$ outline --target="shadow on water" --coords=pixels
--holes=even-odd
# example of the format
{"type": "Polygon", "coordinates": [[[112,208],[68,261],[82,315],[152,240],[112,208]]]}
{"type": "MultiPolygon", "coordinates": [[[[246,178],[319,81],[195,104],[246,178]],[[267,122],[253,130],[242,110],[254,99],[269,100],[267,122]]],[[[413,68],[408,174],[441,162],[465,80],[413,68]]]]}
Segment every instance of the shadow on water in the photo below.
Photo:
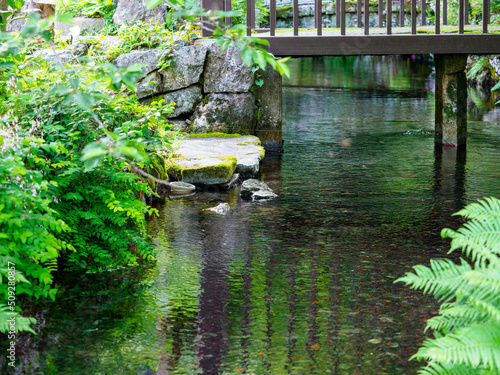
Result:
{"type": "Polygon", "coordinates": [[[57,303],[38,308],[46,323],[36,338],[30,338],[22,354],[26,374],[361,374],[416,374],[420,363],[407,361],[424,339],[425,320],[437,313],[438,303],[393,281],[415,265],[445,254],[449,244],[439,236],[443,227],[457,228],[461,222],[451,214],[479,197],[499,194],[500,162],[500,128],[494,111],[484,114],[481,120],[470,119],[467,149],[435,148],[433,130],[434,107],[432,94],[427,90],[433,80],[428,64],[394,59],[387,69],[376,59],[331,60],[308,61],[314,77],[306,78],[304,64],[292,63],[293,76],[312,86],[326,74],[336,74],[334,68],[343,70],[335,84],[318,88],[284,87],[283,98],[285,152],[281,158],[265,158],[260,175],[280,197],[266,202],[241,201],[237,191],[202,193],[187,198],[167,201],[160,209],[160,216],[148,221],[148,229],[158,250],[157,265],[99,275],[78,276],[66,282],[57,303]],[[225,201],[231,205],[231,214],[222,217],[204,210],[225,201]],[[343,90],[338,80],[351,74],[357,80],[352,85],[356,90],[343,90]]]}

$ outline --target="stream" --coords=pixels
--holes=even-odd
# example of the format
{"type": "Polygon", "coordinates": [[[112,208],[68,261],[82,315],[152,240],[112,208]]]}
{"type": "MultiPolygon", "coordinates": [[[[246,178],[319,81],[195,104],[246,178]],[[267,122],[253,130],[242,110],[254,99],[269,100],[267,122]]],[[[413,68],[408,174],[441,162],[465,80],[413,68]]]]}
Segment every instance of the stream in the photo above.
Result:
{"type": "Polygon", "coordinates": [[[191,197],[170,200],[158,207],[160,214],[148,220],[148,231],[157,249],[157,264],[96,275],[69,276],[55,303],[42,305],[37,312],[42,317],[38,335],[20,344],[20,374],[237,374],[273,375],[290,374],[343,374],[347,375],[416,374],[421,363],[408,361],[428,334],[424,334],[425,321],[436,314],[440,305],[432,298],[394,281],[417,264],[427,264],[431,258],[446,256],[450,241],[439,237],[442,227],[458,228],[462,221],[452,213],[484,196],[500,196],[500,109],[495,108],[493,99],[474,89],[470,95],[467,149],[435,147],[434,138],[434,107],[432,63],[420,57],[396,57],[308,58],[291,60],[291,79],[283,80],[283,156],[266,156],[259,175],[280,197],[269,201],[243,201],[237,190],[200,192],[191,197]],[[232,211],[225,217],[203,210],[227,201],[232,211]]]}

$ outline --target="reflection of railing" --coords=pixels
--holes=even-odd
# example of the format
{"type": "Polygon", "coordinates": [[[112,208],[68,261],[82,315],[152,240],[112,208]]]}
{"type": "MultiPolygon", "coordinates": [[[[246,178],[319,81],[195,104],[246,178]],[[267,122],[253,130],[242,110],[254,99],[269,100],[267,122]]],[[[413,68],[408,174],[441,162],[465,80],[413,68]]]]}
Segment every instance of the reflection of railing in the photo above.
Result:
{"type": "MultiPolygon", "coordinates": [[[[299,36],[299,5],[308,0],[266,0],[269,4],[269,28],[256,30],[255,13],[255,0],[247,0],[247,36],[255,32],[268,32],[268,36],[263,36],[270,41],[270,50],[274,53],[297,56],[318,55],[348,55],[365,54],[444,53],[467,54],[465,53],[488,54],[500,53],[500,28],[488,27],[490,15],[490,0],[482,0],[482,15],[481,25],[464,27],[469,24],[470,0],[458,0],[458,9],[454,8],[454,18],[459,20],[457,30],[451,30],[447,25],[452,11],[449,7],[450,0],[437,1],[429,6],[426,0],[409,0],[410,6],[409,19],[405,19],[405,0],[379,0],[376,6],[378,15],[372,15],[372,27],[370,27],[369,0],[356,0],[355,4],[346,4],[346,0],[335,0],[327,5],[335,16],[330,16],[331,27],[323,33],[323,22],[327,16],[322,14],[323,6],[322,0],[313,0],[314,16],[314,28],[299,36]],[[276,35],[277,23],[277,5],[290,4],[293,8],[293,27],[289,30],[276,35]],[[348,8],[350,20],[359,30],[348,31],[350,35],[346,35],[346,16],[348,8]],[[434,13],[434,27],[428,24],[427,9],[434,13]],[[424,35],[417,35],[417,27],[425,27],[420,30],[424,35]],[[355,14],[351,14],[353,5],[355,14]],[[417,3],[420,9],[417,13],[417,3]]],[[[202,0],[202,7],[208,9],[231,10],[231,0],[202,0]]]]}

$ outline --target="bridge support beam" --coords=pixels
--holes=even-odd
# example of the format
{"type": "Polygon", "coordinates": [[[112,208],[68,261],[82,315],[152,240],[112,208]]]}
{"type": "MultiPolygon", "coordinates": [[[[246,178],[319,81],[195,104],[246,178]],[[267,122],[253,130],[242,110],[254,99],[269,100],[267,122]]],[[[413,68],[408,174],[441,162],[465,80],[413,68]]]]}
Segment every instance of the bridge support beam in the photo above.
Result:
{"type": "Polygon", "coordinates": [[[435,54],[435,120],[436,142],[449,146],[460,146],[466,144],[467,126],[467,86],[465,72],[465,68],[467,59],[467,55],[462,54],[458,55],[445,55],[435,54]]]}

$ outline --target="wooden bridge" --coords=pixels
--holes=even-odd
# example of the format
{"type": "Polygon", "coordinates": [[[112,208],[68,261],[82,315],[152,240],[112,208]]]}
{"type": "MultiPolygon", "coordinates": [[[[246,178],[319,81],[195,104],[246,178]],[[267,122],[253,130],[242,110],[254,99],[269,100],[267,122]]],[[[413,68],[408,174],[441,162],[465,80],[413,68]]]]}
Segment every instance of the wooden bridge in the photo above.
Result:
{"type": "MultiPolygon", "coordinates": [[[[469,25],[469,0],[459,0],[458,14],[450,14],[448,0],[436,1],[433,6],[435,25],[428,25],[427,10],[429,6],[426,0],[418,0],[420,14],[417,18],[417,0],[410,0],[410,15],[409,24],[405,24],[405,1],[378,0],[378,27],[369,27],[369,1],[356,0],[356,8],[357,28],[346,28],[346,0],[335,0],[336,27],[327,29],[322,28],[322,0],[314,0],[314,11],[315,29],[303,30],[299,29],[299,0],[293,0],[293,28],[287,30],[277,28],[276,8],[276,0],[269,0],[269,28],[257,28],[255,20],[255,0],[246,0],[247,8],[246,18],[247,22],[247,35],[251,36],[259,32],[259,37],[270,41],[269,51],[276,56],[338,56],[361,55],[416,54],[500,54],[500,27],[488,25],[490,18],[490,0],[482,0],[482,19],[478,25],[469,25]],[[459,23],[454,27],[447,25],[452,15],[459,23]]],[[[202,0],[202,8],[231,11],[231,0],[202,0]]],[[[227,24],[231,21],[226,19],[227,24]]],[[[204,36],[208,35],[206,30],[204,36]]]]}
{"type": "MultiPolygon", "coordinates": [[[[378,27],[370,27],[369,10],[369,0],[356,0],[356,28],[346,28],[346,0],[335,0],[335,29],[322,29],[322,15],[323,5],[321,0],[314,0],[314,21],[315,29],[299,30],[299,0],[293,0],[293,28],[289,30],[277,29],[276,0],[269,0],[269,28],[256,28],[255,15],[255,0],[246,0],[247,8],[246,16],[248,37],[258,33],[260,38],[266,39],[270,42],[269,51],[276,56],[343,56],[368,55],[435,54],[435,118],[436,144],[450,146],[465,146],[467,135],[467,87],[465,71],[467,56],[471,54],[500,54],[500,27],[489,25],[490,15],[490,0],[482,0],[482,18],[478,25],[470,25],[469,14],[470,0],[458,0],[458,14],[453,15],[458,22],[456,26],[448,26],[449,12],[447,0],[435,0],[433,7],[435,25],[427,25],[427,0],[419,0],[420,15],[417,19],[417,0],[409,0],[410,14],[409,24],[405,24],[405,0],[397,0],[395,9],[392,0],[378,0],[378,27]]],[[[231,7],[231,0],[202,0],[202,8],[229,11],[231,7]]],[[[230,19],[225,19],[226,23],[230,24],[230,19]]]]}

